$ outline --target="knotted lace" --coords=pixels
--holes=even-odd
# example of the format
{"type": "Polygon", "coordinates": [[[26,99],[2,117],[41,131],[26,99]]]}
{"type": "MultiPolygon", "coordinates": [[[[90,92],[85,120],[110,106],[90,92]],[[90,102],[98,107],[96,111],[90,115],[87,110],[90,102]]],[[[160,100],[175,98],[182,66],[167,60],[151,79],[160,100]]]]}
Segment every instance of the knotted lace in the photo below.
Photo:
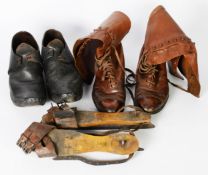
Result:
{"type": "Polygon", "coordinates": [[[149,79],[147,79],[147,82],[151,84],[152,85],[156,84],[155,83],[155,80],[154,82],[156,75],[157,71],[158,73],[157,65],[151,65],[147,64],[147,57],[145,56],[143,56],[140,61],[139,64],[139,72],[142,74],[149,74],[149,79]]]}
{"type": "Polygon", "coordinates": [[[111,88],[114,88],[116,85],[117,84],[116,77],[114,70],[113,63],[112,64],[111,48],[113,48],[116,58],[119,64],[123,71],[124,71],[124,69],[120,61],[119,56],[117,52],[115,47],[113,46],[112,46],[107,49],[106,48],[105,54],[101,57],[99,58],[95,57],[96,62],[98,66],[98,69],[103,71],[103,73],[102,80],[105,81],[103,80],[108,80],[109,83],[111,88]]]}

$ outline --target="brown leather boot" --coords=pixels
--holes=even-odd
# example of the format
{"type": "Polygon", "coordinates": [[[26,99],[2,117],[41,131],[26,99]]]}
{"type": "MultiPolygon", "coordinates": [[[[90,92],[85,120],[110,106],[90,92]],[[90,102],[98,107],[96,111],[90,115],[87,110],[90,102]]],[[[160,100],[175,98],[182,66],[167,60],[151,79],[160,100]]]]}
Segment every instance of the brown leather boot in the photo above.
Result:
{"type": "Polygon", "coordinates": [[[94,102],[96,106],[99,111],[115,112],[124,105],[125,101],[125,89],[124,84],[125,78],[124,67],[124,58],[122,46],[121,41],[130,29],[131,24],[130,20],[126,15],[121,12],[115,12],[101,24],[99,28],[95,30],[92,34],[82,39],[80,39],[76,42],[73,50],[75,58],[75,64],[83,79],[86,83],[91,84],[95,74],[95,80],[92,95],[94,102]]]}
{"type": "MultiPolygon", "coordinates": [[[[166,70],[166,62],[168,62],[170,73],[177,77],[182,79],[182,77],[177,71],[178,67],[182,74],[186,77],[188,82],[188,90],[184,90],[198,97],[200,92],[200,87],[198,75],[197,56],[195,46],[192,42],[184,33],[171,17],[162,6],[158,6],[152,13],[150,16],[147,28],[145,40],[140,56],[136,74],[136,78],[135,103],[142,108],[147,112],[155,113],[161,110],[164,106],[168,98],[168,92],[169,92],[167,75],[166,70]]],[[[177,84],[176,86],[180,88],[177,84]]]]}

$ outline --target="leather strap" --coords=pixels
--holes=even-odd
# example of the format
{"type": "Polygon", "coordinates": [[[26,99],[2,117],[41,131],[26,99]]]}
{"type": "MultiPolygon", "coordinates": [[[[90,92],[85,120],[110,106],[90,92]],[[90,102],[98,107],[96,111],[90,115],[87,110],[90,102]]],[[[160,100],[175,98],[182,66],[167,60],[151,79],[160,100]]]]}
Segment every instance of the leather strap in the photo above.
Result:
{"type": "Polygon", "coordinates": [[[168,82],[173,86],[181,90],[189,93],[189,91],[176,84],[172,82],[168,79],[168,82]]]}
{"type": "Polygon", "coordinates": [[[136,79],[135,81],[136,77],[135,79],[136,76],[134,72],[130,69],[129,68],[125,68],[125,71],[129,73],[127,74],[126,75],[125,86],[129,93],[132,99],[132,100],[134,104],[134,96],[132,91],[131,88],[136,85],[136,79]]]}
{"type": "Polygon", "coordinates": [[[131,153],[128,157],[128,158],[117,160],[99,160],[91,159],[81,156],[58,156],[53,159],[55,160],[79,160],[83,162],[88,164],[97,166],[106,165],[117,164],[124,163],[129,160],[133,157],[134,153],[132,155],[131,153]]]}
{"type": "Polygon", "coordinates": [[[36,122],[33,122],[24,132],[21,136],[17,142],[17,145],[21,148],[22,148],[25,153],[29,153],[35,150],[36,147],[41,141],[49,132],[55,128],[55,126],[53,126],[36,122]]]}

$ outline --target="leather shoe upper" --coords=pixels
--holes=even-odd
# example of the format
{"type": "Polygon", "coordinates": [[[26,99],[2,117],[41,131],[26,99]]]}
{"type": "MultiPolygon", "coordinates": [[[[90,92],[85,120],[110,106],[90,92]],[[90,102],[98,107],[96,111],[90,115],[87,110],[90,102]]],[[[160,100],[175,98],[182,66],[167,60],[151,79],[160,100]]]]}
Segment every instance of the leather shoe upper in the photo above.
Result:
{"type": "MultiPolygon", "coordinates": [[[[182,79],[182,75],[187,79],[188,83],[188,90],[182,89],[196,96],[199,96],[200,90],[199,76],[198,73],[197,56],[196,49],[194,44],[185,34],[173,19],[162,6],[158,6],[151,14],[148,22],[144,44],[141,52],[137,69],[136,81],[137,81],[135,93],[135,102],[138,106],[142,107],[145,111],[153,113],[157,112],[164,106],[167,101],[169,92],[167,75],[166,66],[167,62],[169,66],[170,73],[177,77],[182,79]],[[178,68],[181,71],[178,74],[178,68]]],[[[176,87],[182,88],[175,84],[176,87]]]]}
{"type": "Polygon", "coordinates": [[[42,56],[44,69],[45,73],[45,77],[48,94],[51,99],[57,103],[64,102],[71,102],[79,100],[82,96],[82,81],[77,70],[76,69],[74,65],[74,60],[72,54],[71,54],[67,45],[61,33],[58,31],[51,29],[46,32],[43,39],[42,48],[42,56]]]}
{"type": "Polygon", "coordinates": [[[75,63],[78,70],[84,81],[89,84],[93,82],[93,78],[95,75],[95,81],[93,87],[92,97],[94,102],[96,106],[99,111],[111,112],[115,112],[119,109],[125,105],[125,99],[126,97],[124,83],[125,78],[124,67],[125,67],[123,50],[122,46],[121,41],[130,29],[131,24],[130,20],[126,15],[121,12],[115,12],[100,25],[93,33],[88,36],[78,40],[77,41],[74,46],[75,63]]]}
{"type": "Polygon", "coordinates": [[[43,72],[40,55],[39,49],[37,44],[35,40],[32,35],[27,32],[19,32],[13,37],[9,69],[8,73],[9,75],[10,93],[12,101],[18,106],[28,106],[33,105],[44,104],[46,100],[46,96],[43,78],[43,72]]]}

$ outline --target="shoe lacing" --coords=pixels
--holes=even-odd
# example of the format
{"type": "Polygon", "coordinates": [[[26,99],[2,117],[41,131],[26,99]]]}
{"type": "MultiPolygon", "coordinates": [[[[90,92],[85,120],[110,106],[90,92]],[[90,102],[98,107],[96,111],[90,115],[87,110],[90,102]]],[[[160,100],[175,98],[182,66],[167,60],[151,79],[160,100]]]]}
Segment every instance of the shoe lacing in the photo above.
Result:
{"type": "Polygon", "coordinates": [[[98,58],[96,58],[96,62],[98,66],[98,69],[103,71],[103,73],[102,80],[105,81],[103,80],[108,80],[109,83],[111,88],[115,87],[117,83],[116,81],[115,74],[113,70],[113,68],[112,59],[110,54],[111,50],[109,49],[107,49],[105,53],[102,57],[98,58]]]}
{"type": "MultiPolygon", "coordinates": [[[[147,57],[145,56],[143,56],[140,61],[139,64],[139,72],[142,74],[149,74],[150,80],[148,79],[146,80],[149,84],[153,86],[154,84],[155,86],[155,82],[154,80],[156,76],[157,71],[158,73],[157,65],[150,65],[146,63],[147,61],[146,62],[147,57]]],[[[168,79],[167,79],[169,83],[173,86],[182,90],[186,92],[187,92],[189,91],[176,84],[172,82],[168,79]]],[[[131,74],[130,76],[132,76],[131,74]]]]}
{"type": "Polygon", "coordinates": [[[146,80],[149,84],[154,85],[155,85],[155,81],[154,81],[156,77],[156,73],[158,72],[157,65],[151,65],[147,64],[147,57],[145,56],[143,56],[140,61],[139,64],[139,72],[142,74],[149,74],[148,77],[150,77],[146,80]]]}
{"type": "Polygon", "coordinates": [[[102,80],[105,81],[103,80],[108,80],[110,87],[113,88],[117,85],[117,82],[116,77],[112,60],[111,51],[112,47],[113,48],[116,58],[119,64],[123,71],[124,71],[124,69],[120,61],[119,56],[117,52],[115,47],[113,46],[112,46],[107,49],[106,48],[105,54],[101,57],[99,58],[95,57],[96,62],[99,70],[102,70],[103,72],[102,80]]]}

